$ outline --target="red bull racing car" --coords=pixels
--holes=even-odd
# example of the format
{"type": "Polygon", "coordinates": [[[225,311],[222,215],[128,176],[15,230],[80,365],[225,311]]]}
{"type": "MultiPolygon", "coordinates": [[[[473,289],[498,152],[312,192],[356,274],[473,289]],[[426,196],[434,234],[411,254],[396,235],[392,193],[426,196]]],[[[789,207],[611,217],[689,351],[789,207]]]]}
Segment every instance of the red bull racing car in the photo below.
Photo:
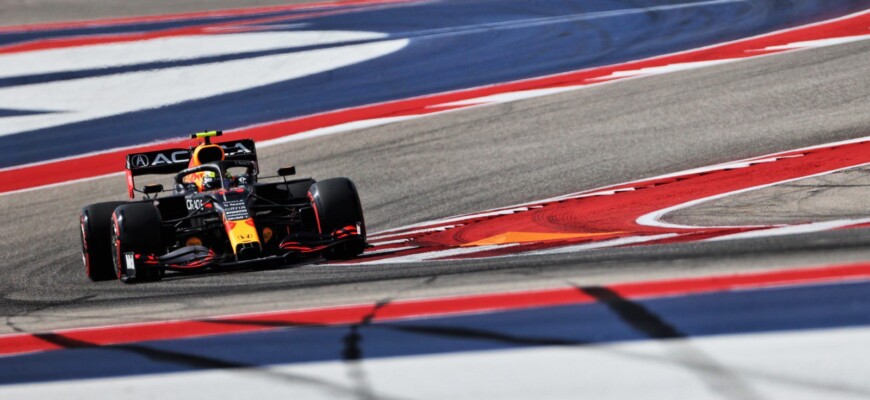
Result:
{"type": "Polygon", "coordinates": [[[248,139],[211,143],[211,137],[220,136],[220,130],[191,135],[202,140],[202,144],[186,149],[173,149],[126,155],[126,171],[129,196],[132,200],[137,192],[145,195],[140,201],[96,203],[84,207],[80,214],[82,252],[86,274],[92,280],[118,279],[126,283],[161,280],[167,270],[185,271],[225,266],[280,263],[299,257],[321,256],[329,260],[353,258],[367,248],[365,224],[361,204],[354,184],[348,178],[336,178],[319,181],[310,178],[287,180],[296,173],[294,167],[280,168],[276,176],[260,178],[254,141],[248,139]],[[134,177],[148,174],[174,174],[174,188],[167,193],[159,183],[136,188],[134,177]],[[277,182],[260,183],[271,177],[277,182]]]}

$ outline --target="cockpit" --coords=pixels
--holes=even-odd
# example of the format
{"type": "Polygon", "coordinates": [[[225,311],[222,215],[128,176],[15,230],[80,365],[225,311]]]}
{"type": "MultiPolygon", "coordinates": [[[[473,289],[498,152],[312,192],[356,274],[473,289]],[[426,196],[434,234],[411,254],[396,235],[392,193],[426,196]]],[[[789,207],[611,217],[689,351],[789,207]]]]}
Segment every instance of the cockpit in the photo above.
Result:
{"type": "Polygon", "coordinates": [[[175,176],[176,192],[186,192],[195,191],[200,192],[226,189],[226,190],[253,185],[256,181],[258,173],[257,163],[252,161],[232,160],[230,161],[211,161],[182,171],[175,176]]]}

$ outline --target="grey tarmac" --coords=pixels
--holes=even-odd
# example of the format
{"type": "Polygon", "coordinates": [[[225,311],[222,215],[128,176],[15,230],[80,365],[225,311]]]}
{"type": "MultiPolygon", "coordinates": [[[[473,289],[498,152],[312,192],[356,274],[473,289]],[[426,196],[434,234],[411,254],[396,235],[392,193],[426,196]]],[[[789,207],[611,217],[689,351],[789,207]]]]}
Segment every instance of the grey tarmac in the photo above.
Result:
{"type": "MultiPolygon", "coordinates": [[[[870,134],[870,40],[767,57],[679,73],[621,81],[562,94],[447,113],[399,123],[263,148],[261,154],[262,170],[269,171],[290,162],[298,166],[299,173],[320,179],[345,175],[357,182],[371,232],[421,221],[509,205],[677,171],[870,134]]],[[[77,223],[79,208],[88,203],[124,198],[124,177],[114,176],[75,184],[0,196],[0,237],[4,238],[0,256],[0,315],[6,316],[0,334],[172,318],[194,318],[226,314],[504,290],[554,287],[761,270],[867,260],[870,255],[870,230],[860,230],[737,241],[601,250],[582,253],[399,265],[335,266],[311,263],[266,270],[251,270],[172,277],[156,284],[124,285],[117,282],[90,283],[83,273],[77,223]]],[[[850,216],[866,215],[866,190],[843,190],[832,194],[827,206],[805,206],[827,183],[818,181],[799,188],[792,185],[763,192],[771,201],[740,200],[750,221],[787,218],[825,220],[847,208],[850,216]]],[[[710,224],[708,214],[685,212],[678,217],[682,222],[710,224]]],[[[723,224],[733,220],[725,207],[720,220],[723,224]]]]}
{"type": "Polygon", "coordinates": [[[0,26],[11,26],[58,22],[85,21],[99,19],[129,17],[178,13],[200,12],[214,10],[294,4],[311,3],[311,0],[147,0],[143,1],[113,0],[0,0],[0,26]]]}

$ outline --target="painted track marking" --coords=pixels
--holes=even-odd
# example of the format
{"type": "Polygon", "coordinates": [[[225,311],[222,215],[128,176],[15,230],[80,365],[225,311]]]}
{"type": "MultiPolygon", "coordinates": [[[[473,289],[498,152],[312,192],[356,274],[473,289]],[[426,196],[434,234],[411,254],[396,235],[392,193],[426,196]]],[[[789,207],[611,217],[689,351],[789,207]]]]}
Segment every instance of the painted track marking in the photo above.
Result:
{"type": "MultiPolygon", "coordinates": [[[[811,48],[822,43],[836,44],[836,41],[817,42],[828,39],[863,39],[870,25],[870,12],[865,11],[837,19],[688,51],[632,62],[492,85],[329,112],[252,126],[228,132],[228,136],[248,137],[260,142],[291,137],[295,135],[326,128],[320,135],[347,132],[344,128],[331,131],[327,128],[369,120],[382,121],[375,124],[392,122],[384,119],[400,117],[415,118],[463,108],[516,100],[563,91],[581,89],[589,86],[627,78],[617,77],[601,81],[601,77],[611,77],[615,73],[673,66],[704,61],[737,60],[801,49],[800,43],[812,42],[811,48]],[[772,46],[788,46],[781,49],[769,50],[772,46]]],[[[168,141],[160,145],[138,146],[28,165],[0,169],[4,179],[0,181],[0,195],[43,186],[75,182],[81,179],[112,174],[122,170],[124,154],[161,148],[188,145],[187,141],[168,141]]]]}
{"type": "MultiPolygon", "coordinates": [[[[275,326],[317,326],[351,324],[361,320],[377,309],[376,321],[391,321],[417,318],[490,312],[572,304],[594,303],[595,298],[572,288],[565,288],[483,294],[425,299],[396,301],[385,305],[361,304],[334,307],[224,316],[195,320],[180,320],[64,330],[36,333],[0,335],[0,354],[5,356],[62,349],[54,337],[76,343],[84,343],[95,347],[155,340],[179,339],[236,333],[276,330],[275,326]]],[[[642,299],[741,290],[841,282],[858,282],[870,279],[870,263],[781,270],[764,272],[624,283],[608,285],[608,289],[627,299],[642,299]]]]}
{"type": "Polygon", "coordinates": [[[792,225],[714,226],[689,226],[661,221],[667,213],[733,195],[864,166],[870,165],[870,137],[768,155],[571,194],[520,206],[512,206],[412,225],[382,232],[372,235],[373,252],[341,264],[388,264],[506,256],[522,254],[535,255],[574,252],[613,247],[754,238],[865,227],[870,219],[863,218],[792,225]],[[380,251],[381,241],[391,244],[400,239],[407,249],[388,252],[380,251]]]}

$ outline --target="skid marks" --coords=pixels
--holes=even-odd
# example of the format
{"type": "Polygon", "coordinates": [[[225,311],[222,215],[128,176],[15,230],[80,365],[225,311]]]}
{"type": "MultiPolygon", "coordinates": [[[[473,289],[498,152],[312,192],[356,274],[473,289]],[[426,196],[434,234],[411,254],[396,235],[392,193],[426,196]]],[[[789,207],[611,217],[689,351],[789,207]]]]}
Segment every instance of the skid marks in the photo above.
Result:
{"type": "Polygon", "coordinates": [[[615,247],[743,239],[866,227],[870,222],[870,218],[843,219],[834,221],[816,221],[789,225],[691,226],[668,223],[662,220],[667,213],[728,196],[807,178],[821,176],[870,164],[870,138],[862,138],[741,160],[557,197],[534,203],[512,206],[412,225],[381,232],[370,236],[372,247],[361,258],[341,264],[386,264],[498,257],[522,254],[535,255],[573,252],[615,247]]]}

